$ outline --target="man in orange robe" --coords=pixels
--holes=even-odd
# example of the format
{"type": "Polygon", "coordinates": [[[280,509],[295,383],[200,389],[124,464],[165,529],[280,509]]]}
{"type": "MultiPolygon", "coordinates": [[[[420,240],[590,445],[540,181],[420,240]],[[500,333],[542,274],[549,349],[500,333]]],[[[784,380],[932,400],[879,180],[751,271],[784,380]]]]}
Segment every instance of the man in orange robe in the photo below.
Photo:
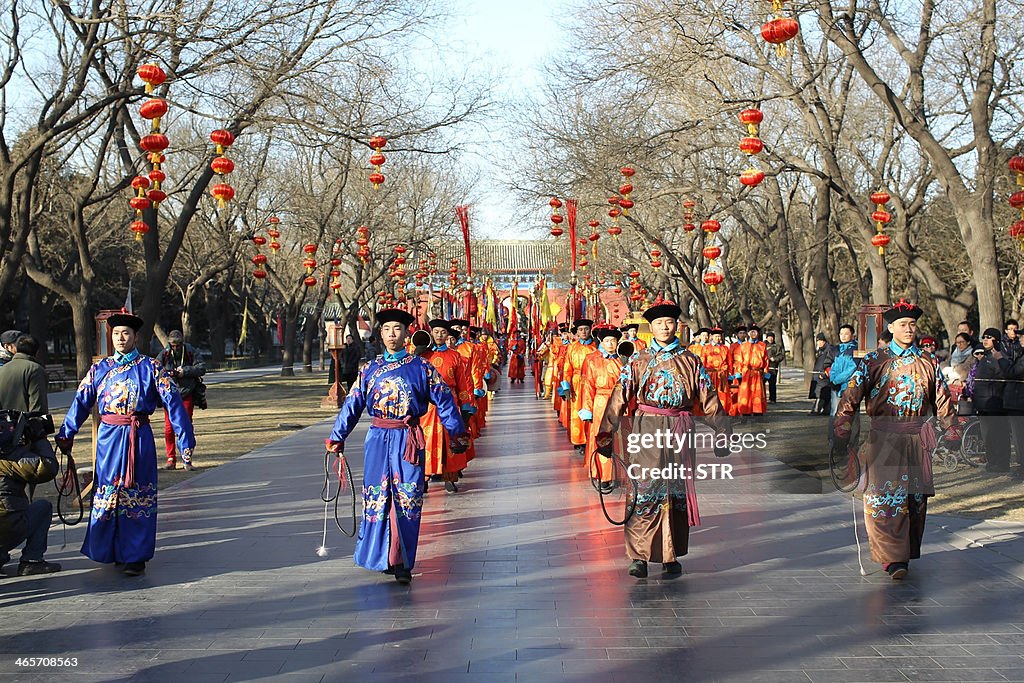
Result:
{"type": "MultiPolygon", "coordinates": [[[[578,413],[581,420],[588,424],[588,437],[585,456],[585,466],[590,477],[599,479],[601,483],[601,490],[606,493],[611,491],[612,472],[611,461],[607,458],[597,454],[596,431],[592,426],[600,424],[612,392],[618,382],[623,363],[617,352],[617,347],[622,336],[620,331],[610,326],[595,326],[593,334],[599,349],[585,358],[582,370],[582,406],[578,413]],[[596,467],[591,461],[597,457],[596,467]]],[[[616,452],[622,453],[621,446],[616,452]]]]}
{"type": "Polygon", "coordinates": [[[569,326],[565,323],[559,324],[559,333],[553,340],[553,366],[551,369],[551,378],[553,409],[559,415],[559,419],[563,427],[565,426],[564,418],[563,401],[558,388],[561,384],[562,366],[564,362],[565,352],[569,344],[569,340],[567,334],[569,326]]]}
{"type": "Polygon", "coordinates": [[[511,384],[517,382],[524,383],[525,373],[525,362],[526,344],[516,333],[508,345],[508,375],[511,384]]]}
{"type": "Polygon", "coordinates": [[[731,402],[730,376],[731,372],[729,347],[724,344],[724,332],[720,327],[711,328],[711,341],[704,349],[703,363],[718,393],[721,405],[725,414],[730,414],[731,402]]]}
{"type": "MultiPolygon", "coordinates": [[[[477,411],[470,420],[468,427],[472,438],[479,438],[481,426],[478,416],[481,402],[486,395],[483,360],[480,352],[477,346],[463,337],[464,331],[468,336],[469,322],[465,319],[456,319],[451,321],[450,331],[454,341],[450,341],[450,347],[459,352],[468,370],[473,388],[473,394],[477,411]]],[[[475,448],[471,445],[467,453],[467,460],[472,460],[475,456],[475,448]]]]}
{"type": "Polygon", "coordinates": [[[578,412],[582,407],[582,393],[581,389],[582,367],[586,357],[595,351],[595,345],[591,334],[592,320],[580,318],[570,325],[576,339],[566,349],[562,370],[562,379],[560,385],[563,399],[568,405],[567,424],[570,440],[574,447],[577,455],[583,456],[587,439],[587,425],[580,419],[578,412]]]}
{"type": "Polygon", "coordinates": [[[739,415],[739,402],[738,398],[740,377],[742,377],[736,368],[741,364],[740,357],[744,352],[744,348],[747,343],[747,327],[744,325],[740,325],[735,328],[735,333],[736,341],[729,345],[730,392],[729,415],[734,416],[739,415]]]}
{"type": "MultiPolygon", "coordinates": [[[[435,319],[428,322],[433,345],[420,357],[432,365],[451,389],[464,421],[468,420],[475,411],[471,374],[458,351],[447,346],[451,330],[450,322],[441,319],[435,319]]],[[[460,471],[466,467],[467,457],[465,453],[453,454],[447,434],[432,403],[421,421],[425,439],[425,454],[424,465],[426,477],[431,481],[445,480],[445,490],[455,494],[458,490],[456,483],[460,471]]]]}
{"type": "Polygon", "coordinates": [[[739,376],[736,411],[738,415],[760,416],[765,414],[766,400],[764,382],[764,375],[768,367],[768,358],[765,344],[760,339],[760,330],[755,324],[748,329],[747,341],[740,345],[733,367],[733,376],[739,376]]]}
{"type": "Polygon", "coordinates": [[[703,353],[709,342],[710,329],[702,326],[698,331],[688,349],[704,363],[703,353]]]}

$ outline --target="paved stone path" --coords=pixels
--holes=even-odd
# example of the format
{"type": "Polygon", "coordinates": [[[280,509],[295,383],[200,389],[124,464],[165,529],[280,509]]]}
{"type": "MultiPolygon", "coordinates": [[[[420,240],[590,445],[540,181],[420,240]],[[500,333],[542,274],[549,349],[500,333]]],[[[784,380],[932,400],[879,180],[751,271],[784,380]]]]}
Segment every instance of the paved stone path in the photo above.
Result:
{"type": "MultiPolygon", "coordinates": [[[[416,577],[409,588],[351,565],[352,541],[331,530],[327,559],[314,556],[322,533],[321,443],[329,424],[314,426],[161,493],[159,552],[143,578],[128,579],[77,554],[84,528],[69,529],[64,551],[60,527],[52,531],[50,558],[66,564],[56,576],[0,579],[0,677],[20,681],[104,681],[175,682],[388,680],[437,681],[655,681],[1024,681],[1024,526],[932,517],[923,557],[904,583],[858,572],[849,497],[820,492],[820,486],[764,455],[731,458],[737,468],[734,482],[703,482],[702,526],[694,531],[681,578],[662,578],[655,564],[646,581],[627,577],[621,532],[604,523],[598,500],[546,404],[518,385],[501,390],[462,493],[448,496],[439,486],[428,493],[416,577]],[[17,667],[17,656],[77,656],[78,667],[17,667]]],[[[357,455],[365,426],[350,441],[357,455]]]]}

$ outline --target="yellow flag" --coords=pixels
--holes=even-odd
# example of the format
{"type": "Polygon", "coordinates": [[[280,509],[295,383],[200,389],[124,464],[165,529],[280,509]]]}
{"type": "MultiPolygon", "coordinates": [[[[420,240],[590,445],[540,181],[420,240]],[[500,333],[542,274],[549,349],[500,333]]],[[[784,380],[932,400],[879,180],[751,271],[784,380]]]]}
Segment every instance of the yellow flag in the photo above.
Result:
{"type": "MultiPolygon", "coordinates": [[[[239,349],[243,346],[246,340],[247,334],[248,310],[248,299],[246,299],[243,314],[243,319],[241,327],[240,335],[237,346],[239,349]]],[[[237,356],[237,349],[236,354],[237,356]]]]}

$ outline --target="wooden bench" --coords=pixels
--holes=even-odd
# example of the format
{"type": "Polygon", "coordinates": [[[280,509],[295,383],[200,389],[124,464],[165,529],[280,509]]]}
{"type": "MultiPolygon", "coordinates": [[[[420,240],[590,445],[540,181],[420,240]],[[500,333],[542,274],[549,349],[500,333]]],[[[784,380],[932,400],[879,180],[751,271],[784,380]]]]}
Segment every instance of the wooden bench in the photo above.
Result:
{"type": "Polygon", "coordinates": [[[65,389],[66,385],[70,380],[66,373],[64,366],[59,364],[45,365],[45,372],[47,376],[48,385],[59,385],[62,390],[65,389]]]}

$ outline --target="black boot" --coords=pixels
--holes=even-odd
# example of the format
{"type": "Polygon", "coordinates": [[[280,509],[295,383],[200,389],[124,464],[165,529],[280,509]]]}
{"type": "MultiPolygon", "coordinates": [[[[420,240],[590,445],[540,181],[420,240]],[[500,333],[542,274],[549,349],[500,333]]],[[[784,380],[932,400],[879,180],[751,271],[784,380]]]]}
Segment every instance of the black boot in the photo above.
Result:
{"type": "Polygon", "coordinates": [[[455,482],[446,480],[444,484],[445,486],[445,490],[450,493],[457,493],[458,489],[455,482]]]}
{"type": "Polygon", "coordinates": [[[631,564],[628,570],[629,575],[638,578],[644,578],[648,576],[648,571],[647,562],[642,560],[634,560],[631,564]]]}
{"type": "Polygon", "coordinates": [[[411,583],[412,576],[410,570],[402,565],[394,566],[394,574],[397,582],[402,585],[407,585],[411,583]]]}
{"type": "Polygon", "coordinates": [[[129,562],[131,563],[126,563],[122,571],[127,576],[139,576],[145,573],[145,562],[129,562]]]}
{"type": "Polygon", "coordinates": [[[673,575],[678,575],[682,573],[682,569],[681,565],[677,560],[672,562],[666,563],[663,564],[663,571],[668,574],[673,575]]]}

